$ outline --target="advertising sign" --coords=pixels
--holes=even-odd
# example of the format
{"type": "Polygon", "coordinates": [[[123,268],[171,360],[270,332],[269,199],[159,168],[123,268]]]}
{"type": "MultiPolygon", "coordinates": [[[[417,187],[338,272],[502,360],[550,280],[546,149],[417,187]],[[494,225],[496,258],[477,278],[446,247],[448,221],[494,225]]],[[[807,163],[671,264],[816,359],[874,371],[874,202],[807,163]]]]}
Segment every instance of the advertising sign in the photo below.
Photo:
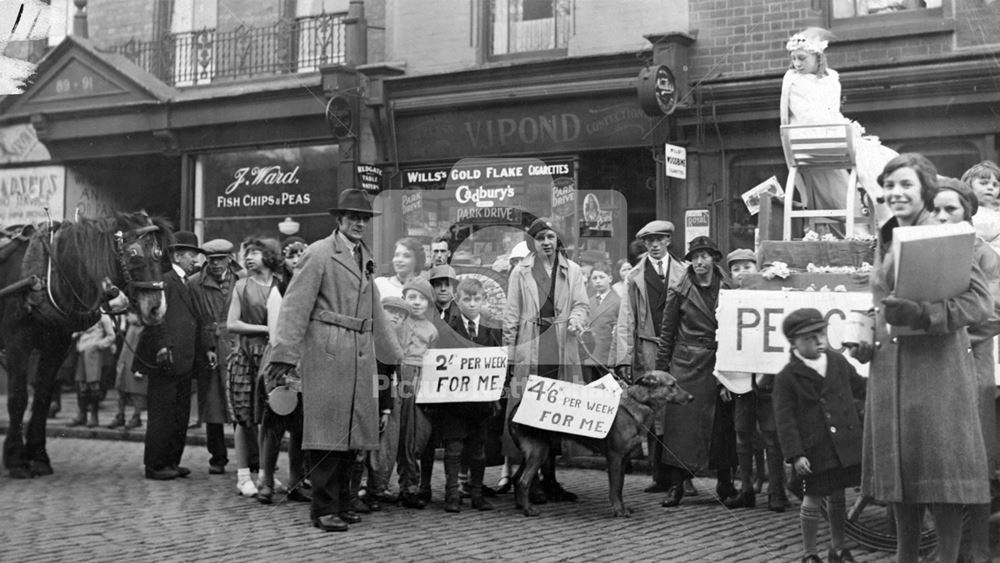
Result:
{"type": "Polygon", "coordinates": [[[488,402],[500,400],[507,371],[508,351],[503,347],[430,349],[424,356],[422,375],[417,391],[416,402],[420,404],[468,402],[488,402]]]}
{"type": "Polygon", "coordinates": [[[698,236],[710,236],[710,214],[708,209],[695,209],[685,211],[685,249],[689,246],[691,241],[698,236]]]}
{"type": "Polygon", "coordinates": [[[47,221],[50,216],[52,220],[62,220],[64,215],[65,183],[65,166],[39,166],[32,167],[4,169],[0,170],[0,226],[41,223],[47,221]]]}
{"type": "Polygon", "coordinates": [[[360,188],[372,195],[380,193],[383,188],[383,169],[378,166],[370,164],[360,164],[356,166],[360,188]]]}
{"type": "Polygon", "coordinates": [[[669,144],[665,144],[665,176],[680,179],[686,179],[686,168],[687,164],[686,155],[686,149],[683,147],[669,144]]]}
{"type": "Polygon", "coordinates": [[[546,430],[595,438],[603,438],[607,436],[620,404],[620,394],[601,386],[586,386],[533,375],[529,375],[523,396],[513,420],[518,423],[546,430]]]}
{"type": "MultiPolygon", "coordinates": [[[[829,322],[827,335],[831,349],[841,350],[849,312],[867,312],[872,306],[872,294],[865,292],[727,290],[720,290],[717,314],[719,326],[717,334],[718,348],[716,369],[722,372],[778,373],[787,363],[789,358],[789,347],[780,327],[786,314],[796,309],[808,307],[818,309],[829,322]]],[[[861,375],[867,375],[867,365],[858,364],[848,356],[861,375]]]]}

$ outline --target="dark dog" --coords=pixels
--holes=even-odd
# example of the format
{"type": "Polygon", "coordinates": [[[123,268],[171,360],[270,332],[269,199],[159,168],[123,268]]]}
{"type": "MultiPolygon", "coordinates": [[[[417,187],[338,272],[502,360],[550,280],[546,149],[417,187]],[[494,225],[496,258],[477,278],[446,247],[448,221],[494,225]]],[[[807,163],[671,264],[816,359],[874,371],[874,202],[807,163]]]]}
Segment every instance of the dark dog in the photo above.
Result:
{"type": "Polygon", "coordinates": [[[682,404],[691,402],[694,398],[691,394],[680,388],[672,375],[664,371],[650,371],[623,390],[620,405],[608,434],[604,439],[598,439],[543,430],[514,423],[513,418],[517,408],[513,409],[508,420],[510,434],[524,455],[524,461],[519,472],[520,476],[515,483],[515,500],[526,516],[536,516],[541,513],[530,503],[529,488],[539,469],[547,458],[552,440],[557,437],[568,438],[605,455],[609,481],[609,495],[614,517],[627,516],[632,512],[623,504],[624,462],[635,449],[639,448],[652,424],[653,413],[667,403],[682,404]]]}

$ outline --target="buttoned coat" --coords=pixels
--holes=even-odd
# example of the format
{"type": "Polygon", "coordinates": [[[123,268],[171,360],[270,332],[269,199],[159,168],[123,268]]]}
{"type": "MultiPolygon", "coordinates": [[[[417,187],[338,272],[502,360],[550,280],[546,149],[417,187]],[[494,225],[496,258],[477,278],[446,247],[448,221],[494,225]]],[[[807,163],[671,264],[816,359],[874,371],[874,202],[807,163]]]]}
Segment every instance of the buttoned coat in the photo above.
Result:
{"type": "Polygon", "coordinates": [[[209,366],[204,354],[200,354],[195,363],[195,373],[198,383],[199,420],[204,423],[229,423],[225,394],[226,384],[225,363],[234,344],[235,337],[227,331],[227,318],[233,290],[237,277],[236,271],[231,268],[227,273],[227,278],[222,285],[204,270],[192,276],[189,281],[189,288],[201,322],[200,346],[204,350],[214,349],[218,360],[217,365],[213,368],[209,366]]]}
{"type": "Polygon", "coordinates": [[[776,375],[773,393],[775,414],[781,450],[789,464],[801,456],[805,456],[809,461],[813,473],[861,465],[862,425],[853,399],[864,399],[867,382],[839,352],[827,351],[827,373],[823,377],[792,353],[788,364],[776,375]]]}
{"type": "MultiPolygon", "coordinates": [[[[615,328],[615,337],[612,343],[610,354],[610,367],[630,366],[633,372],[638,374],[655,369],[657,348],[659,342],[649,305],[649,293],[645,280],[645,268],[650,267],[647,259],[643,258],[625,277],[625,290],[615,328]]],[[[667,288],[676,288],[684,277],[686,269],[682,263],[670,257],[667,278],[667,288]]]]}
{"type": "Polygon", "coordinates": [[[396,363],[402,354],[381,306],[378,291],[372,281],[374,266],[369,249],[361,242],[362,261],[366,271],[361,271],[351,250],[336,232],[310,245],[304,252],[283,298],[271,361],[299,365],[303,388],[303,449],[342,451],[378,449],[379,440],[378,428],[379,412],[375,385],[376,357],[388,364],[396,363]],[[350,319],[365,323],[366,328],[355,330],[341,325],[353,323],[350,319]],[[330,321],[338,315],[344,316],[339,325],[330,321]]]}
{"type": "MultiPolygon", "coordinates": [[[[656,369],[668,371],[676,378],[678,385],[694,396],[694,402],[682,405],[667,405],[663,410],[662,429],[664,447],[663,464],[686,468],[695,471],[707,468],[711,460],[709,456],[718,390],[718,382],[713,374],[717,347],[715,336],[718,326],[715,310],[709,308],[702,298],[697,287],[693,270],[689,267],[685,276],[676,288],[669,288],[665,308],[656,359],[656,369]]],[[[717,264],[713,275],[719,277],[720,289],[729,289],[731,285],[717,264]]]]}
{"type": "Polygon", "coordinates": [[[591,353],[594,359],[583,356],[583,364],[588,365],[597,365],[595,360],[608,367],[615,367],[611,360],[611,344],[615,336],[615,328],[618,318],[621,304],[621,300],[615,291],[609,290],[603,301],[598,304],[596,295],[590,298],[590,313],[586,324],[594,338],[594,344],[591,353]]]}
{"type": "Polygon", "coordinates": [[[189,287],[172,268],[163,273],[165,299],[167,307],[163,322],[156,327],[145,327],[138,342],[133,370],[145,374],[190,377],[194,369],[196,354],[203,353],[200,344],[200,320],[189,287]],[[166,367],[156,365],[156,355],[161,348],[168,348],[171,353],[172,363],[166,367]]]}
{"type": "MultiPolygon", "coordinates": [[[[881,229],[871,284],[875,307],[875,345],[866,403],[863,445],[862,492],[884,502],[987,504],[990,500],[985,447],[977,407],[976,377],[966,327],[986,320],[992,311],[993,302],[981,270],[973,263],[969,288],[958,296],[943,301],[922,303],[930,322],[926,335],[891,337],[881,303],[894,287],[894,257],[891,251],[891,229],[898,224],[894,217],[881,229]]],[[[934,224],[930,214],[923,211],[916,224],[934,224]]]]}

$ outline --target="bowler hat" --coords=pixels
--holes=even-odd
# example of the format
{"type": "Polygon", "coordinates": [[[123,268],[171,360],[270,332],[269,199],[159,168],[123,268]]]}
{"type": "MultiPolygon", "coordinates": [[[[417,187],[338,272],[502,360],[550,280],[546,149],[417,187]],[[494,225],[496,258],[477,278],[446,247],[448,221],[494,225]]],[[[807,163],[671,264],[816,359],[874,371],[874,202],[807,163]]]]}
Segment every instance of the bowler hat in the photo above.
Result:
{"type": "Polygon", "coordinates": [[[337,206],[329,209],[330,214],[347,213],[356,213],[369,216],[369,217],[381,214],[374,211],[372,205],[364,191],[352,188],[343,191],[339,194],[337,206]]]}
{"type": "Polygon", "coordinates": [[[430,269],[428,273],[428,280],[432,282],[437,279],[450,279],[456,282],[459,281],[456,272],[453,267],[446,265],[439,265],[430,269]]]}
{"type": "Polygon", "coordinates": [[[231,256],[234,251],[234,245],[230,241],[220,238],[208,241],[202,246],[201,250],[208,258],[224,256],[231,256]]]}
{"type": "Polygon", "coordinates": [[[644,226],[637,234],[637,238],[642,239],[649,236],[656,235],[666,236],[667,235],[672,235],[675,230],[673,223],[665,220],[654,220],[644,226]]]}
{"type": "Polygon", "coordinates": [[[550,218],[541,217],[534,220],[530,225],[528,231],[528,235],[533,238],[542,231],[547,230],[551,230],[556,233],[558,238],[559,234],[554,225],[550,218]]]}
{"type": "Polygon", "coordinates": [[[726,259],[727,267],[731,267],[734,262],[743,261],[747,261],[756,262],[756,255],[751,249],[736,249],[729,253],[726,259]]]}
{"type": "Polygon", "coordinates": [[[706,236],[697,236],[689,244],[688,252],[685,256],[685,260],[691,260],[691,258],[696,252],[703,251],[708,251],[714,258],[716,262],[721,261],[722,255],[714,241],[710,238],[706,236]]]}
{"type": "Polygon", "coordinates": [[[178,231],[174,233],[174,243],[168,246],[170,250],[192,250],[201,253],[203,252],[199,245],[198,237],[194,232],[188,231],[178,231]]]}
{"type": "Polygon", "coordinates": [[[825,329],[828,323],[820,311],[814,308],[801,308],[793,311],[784,318],[782,325],[782,329],[786,338],[790,340],[795,337],[825,329]]]}

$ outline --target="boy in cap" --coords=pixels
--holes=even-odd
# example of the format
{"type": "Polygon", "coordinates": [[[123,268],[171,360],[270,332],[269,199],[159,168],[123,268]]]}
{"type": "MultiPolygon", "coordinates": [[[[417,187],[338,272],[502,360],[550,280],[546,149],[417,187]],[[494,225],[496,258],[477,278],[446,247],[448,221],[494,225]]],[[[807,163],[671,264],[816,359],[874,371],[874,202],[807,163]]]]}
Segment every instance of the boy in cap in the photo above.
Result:
{"type": "Polygon", "coordinates": [[[788,462],[792,463],[799,481],[793,481],[803,500],[800,510],[800,519],[805,555],[802,562],[819,562],[816,538],[822,513],[820,506],[823,496],[829,497],[827,509],[830,527],[831,545],[827,560],[835,562],[855,561],[844,546],[846,513],[845,488],[859,485],[861,473],[862,428],[852,397],[861,400],[865,398],[866,382],[843,355],[827,347],[826,331],[827,321],[817,309],[803,308],[791,312],[784,319],[782,329],[790,344],[791,354],[790,361],[775,378],[774,394],[775,412],[780,442],[788,462]]]}
{"type": "Polygon", "coordinates": [[[403,298],[410,307],[410,314],[398,328],[399,340],[403,353],[399,375],[400,413],[400,444],[398,466],[400,492],[399,501],[403,507],[421,509],[426,506],[426,502],[418,497],[420,474],[418,459],[428,442],[432,428],[430,420],[422,407],[416,404],[416,393],[422,370],[424,354],[437,343],[439,334],[432,319],[430,309],[434,300],[434,292],[429,281],[419,277],[413,277],[404,285],[403,298]]]}

